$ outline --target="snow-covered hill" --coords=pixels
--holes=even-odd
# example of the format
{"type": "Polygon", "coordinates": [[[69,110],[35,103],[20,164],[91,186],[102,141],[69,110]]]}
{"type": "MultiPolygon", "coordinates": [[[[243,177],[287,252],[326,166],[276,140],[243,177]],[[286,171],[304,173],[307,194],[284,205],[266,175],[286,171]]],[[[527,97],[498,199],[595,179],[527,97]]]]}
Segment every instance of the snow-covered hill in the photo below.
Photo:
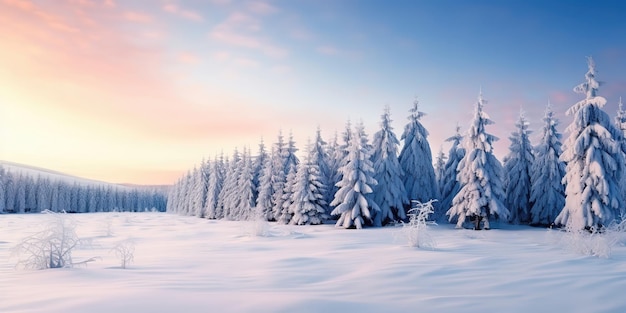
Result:
{"type": "Polygon", "coordinates": [[[47,178],[52,181],[61,181],[72,185],[76,183],[83,186],[114,186],[119,188],[138,189],[157,189],[155,190],[166,192],[169,186],[165,185],[147,185],[125,184],[118,184],[85,178],[72,175],[53,170],[19,163],[8,161],[0,160],[0,164],[4,169],[6,171],[15,174],[20,174],[36,178],[47,178]]]}

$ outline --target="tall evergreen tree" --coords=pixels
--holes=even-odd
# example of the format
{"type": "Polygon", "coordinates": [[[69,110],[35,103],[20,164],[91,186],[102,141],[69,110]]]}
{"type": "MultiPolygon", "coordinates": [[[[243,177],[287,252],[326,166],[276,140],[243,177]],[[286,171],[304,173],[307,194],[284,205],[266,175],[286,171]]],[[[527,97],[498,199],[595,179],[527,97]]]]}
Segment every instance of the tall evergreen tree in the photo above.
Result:
{"type": "Polygon", "coordinates": [[[292,216],[289,224],[298,225],[313,225],[320,224],[328,217],[326,216],[327,204],[325,199],[326,187],[324,182],[325,178],[320,169],[320,153],[326,152],[324,150],[320,151],[320,141],[321,137],[318,130],[316,142],[312,144],[309,142],[307,146],[307,154],[303,162],[298,165],[292,196],[291,205],[289,209],[292,216]]]}
{"type": "Polygon", "coordinates": [[[373,200],[370,195],[373,191],[373,188],[377,183],[374,177],[374,172],[373,165],[371,161],[371,149],[362,124],[358,124],[353,137],[349,141],[348,155],[346,159],[346,164],[341,167],[342,180],[337,185],[339,188],[331,205],[335,207],[331,214],[340,216],[335,226],[348,228],[355,227],[358,229],[362,228],[366,223],[372,223],[373,211],[380,211],[379,207],[373,200]]]}
{"type": "Polygon", "coordinates": [[[409,122],[405,127],[401,139],[405,141],[399,156],[399,162],[404,173],[403,177],[403,181],[409,200],[416,200],[424,203],[428,201],[439,197],[437,187],[430,146],[427,140],[428,133],[419,120],[426,114],[418,110],[418,102],[416,98],[410,111],[409,122]]]}
{"type": "Polygon", "coordinates": [[[622,138],[626,138],[626,112],[623,107],[622,98],[620,96],[618,104],[618,108],[615,119],[615,126],[620,130],[622,134],[622,138]]]}
{"type": "Polygon", "coordinates": [[[256,201],[256,209],[262,217],[269,221],[274,219],[274,215],[272,210],[273,206],[273,199],[274,189],[273,189],[275,182],[274,170],[275,158],[277,158],[278,153],[275,145],[271,154],[265,161],[259,180],[258,195],[256,201]]]}
{"type": "Polygon", "coordinates": [[[438,193],[441,197],[441,195],[443,188],[445,177],[445,166],[447,157],[446,156],[444,152],[442,147],[440,147],[440,149],[435,160],[434,168],[435,172],[435,178],[437,182],[438,193]]]}
{"type": "Polygon", "coordinates": [[[289,142],[281,154],[281,159],[283,162],[281,169],[282,170],[281,177],[285,177],[281,180],[284,182],[281,189],[275,188],[274,201],[275,201],[273,210],[275,219],[282,223],[288,223],[290,218],[289,211],[288,213],[291,199],[292,187],[295,180],[295,174],[299,161],[296,155],[297,149],[291,133],[290,135],[289,142]]]}
{"type": "Polygon", "coordinates": [[[205,216],[210,219],[214,219],[219,218],[217,210],[217,206],[219,195],[223,186],[225,173],[223,152],[218,159],[216,156],[215,159],[212,163],[212,169],[210,172],[209,180],[207,190],[207,195],[205,203],[205,216]]]}
{"type": "Polygon", "coordinates": [[[532,182],[531,181],[531,169],[534,162],[534,157],[529,137],[532,132],[528,129],[529,125],[524,115],[524,111],[520,111],[519,119],[516,125],[517,130],[511,134],[509,138],[511,142],[509,149],[509,153],[505,158],[504,162],[505,178],[505,204],[510,213],[510,221],[515,224],[526,224],[530,223],[530,209],[531,205],[530,200],[532,182]]]}
{"type": "Polygon", "coordinates": [[[319,176],[318,180],[323,187],[322,191],[323,193],[324,204],[323,204],[325,217],[330,213],[328,204],[332,201],[333,195],[329,194],[330,185],[332,184],[332,180],[334,176],[333,172],[331,168],[332,159],[329,153],[329,148],[327,143],[322,138],[319,126],[316,131],[315,139],[310,148],[310,162],[314,163],[318,166],[319,176]]]}
{"type": "Polygon", "coordinates": [[[256,206],[259,191],[260,189],[260,182],[263,171],[265,164],[269,158],[269,155],[267,151],[263,140],[262,139],[259,145],[259,150],[257,156],[254,158],[252,167],[253,169],[253,188],[254,186],[253,200],[256,206]]]}
{"type": "Polygon", "coordinates": [[[380,214],[376,214],[373,225],[380,226],[392,221],[403,220],[407,218],[404,210],[404,206],[409,204],[406,191],[401,178],[404,174],[398,160],[399,141],[393,130],[391,123],[392,122],[388,105],[381,117],[380,130],[374,134],[373,144],[372,161],[375,173],[374,177],[378,184],[373,187],[373,198],[375,203],[379,205],[380,209],[380,214]]]}
{"type": "Polygon", "coordinates": [[[237,180],[237,190],[233,196],[235,201],[231,210],[230,213],[229,219],[234,220],[245,220],[252,218],[253,208],[255,207],[254,196],[255,191],[254,188],[254,173],[253,162],[249,150],[245,149],[244,150],[240,164],[239,176],[237,180]]]}
{"type": "Polygon", "coordinates": [[[454,198],[451,207],[447,212],[451,220],[457,216],[457,228],[461,228],[467,217],[474,220],[474,229],[478,230],[482,220],[486,229],[490,228],[489,221],[490,217],[508,218],[509,212],[504,204],[504,190],[502,182],[502,166],[493,153],[493,144],[498,138],[486,132],[485,127],[493,123],[483,109],[485,102],[481,91],[475,106],[474,117],[469,129],[464,143],[466,151],[465,155],[458,165],[458,178],[461,188],[454,198]]]}
{"type": "Polygon", "coordinates": [[[535,148],[535,162],[532,167],[532,184],[530,201],[532,205],[530,213],[531,217],[531,225],[540,225],[547,226],[552,224],[559,213],[565,205],[565,195],[562,180],[565,174],[565,164],[559,158],[562,152],[561,143],[561,135],[557,130],[558,121],[554,115],[549,103],[543,119],[544,124],[540,143],[535,148]]]}
{"type": "Polygon", "coordinates": [[[574,120],[567,129],[570,135],[565,143],[565,149],[560,159],[566,163],[566,173],[563,181],[566,185],[565,193],[566,197],[565,206],[554,222],[558,225],[565,225],[575,230],[588,229],[605,226],[614,221],[619,215],[619,211],[623,204],[622,191],[619,185],[622,180],[624,168],[624,151],[621,131],[612,124],[609,117],[601,108],[606,104],[606,99],[596,94],[600,85],[596,78],[595,64],[592,58],[588,58],[588,71],[585,76],[586,81],[574,88],[575,92],[584,94],[585,98],[568,109],[567,114],[574,115],[574,120]]]}
{"type": "Polygon", "coordinates": [[[460,184],[457,177],[458,171],[458,165],[465,155],[465,150],[461,144],[463,137],[460,132],[460,126],[457,124],[455,135],[446,139],[447,142],[452,142],[452,145],[449,151],[446,163],[444,168],[443,181],[441,193],[441,200],[439,204],[443,212],[449,210],[452,205],[452,201],[460,189],[460,184]]]}

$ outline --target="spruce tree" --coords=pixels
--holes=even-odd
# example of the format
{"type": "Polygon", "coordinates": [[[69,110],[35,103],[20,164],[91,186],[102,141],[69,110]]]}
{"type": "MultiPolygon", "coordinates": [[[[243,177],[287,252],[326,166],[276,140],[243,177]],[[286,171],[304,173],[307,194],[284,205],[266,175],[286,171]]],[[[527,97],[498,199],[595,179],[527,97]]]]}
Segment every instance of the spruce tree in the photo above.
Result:
{"type": "Polygon", "coordinates": [[[371,148],[368,143],[367,135],[365,133],[363,125],[359,124],[356,128],[354,135],[350,137],[347,157],[345,158],[346,162],[340,169],[342,175],[342,179],[337,185],[339,188],[331,205],[335,207],[331,214],[340,216],[336,224],[337,227],[351,228],[355,226],[358,230],[366,224],[371,224],[374,211],[380,211],[379,207],[373,200],[370,195],[373,191],[373,188],[377,183],[374,177],[374,172],[373,165],[371,161],[371,148]]]}
{"type": "Polygon", "coordinates": [[[373,198],[375,203],[379,205],[380,209],[380,214],[376,214],[374,221],[374,226],[380,226],[388,223],[392,221],[403,220],[407,218],[404,209],[404,205],[408,205],[409,203],[404,185],[401,179],[403,172],[398,160],[399,141],[393,130],[390,116],[389,107],[386,107],[384,112],[381,117],[380,130],[374,134],[373,144],[372,161],[375,173],[374,177],[378,184],[374,188],[373,198]]]}
{"type": "Polygon", "coordinates": [[[509,148],[509,153],[505,158],[504,162],[505,180],[505,204],[510,213],[510,222],[517,224],[526,224],[530,223],[530,209],[531,205],[530,200],[532,182],[531,181],[531,169],[534,162],[534,157],[529,137],[531,132],[528,128],[529,124],[526,119],[523,111],[520,111],[518,122],[515,125],[517,129],[509,138],[511,142],[509,148]]]}
{"type": "Polygon", "coordinates": [[[319,139],[316,139],[316,143],[312,144],[309,142],[307,146],[307,154],[303,162],[298,165],[292,196],[291,204],[289,211],[292,216],[290,224],[297,225],[312,225],[321,224],[323,220],[327,219],[326,212],[327,205],[325,197],[326,186],[324,182],[325,178],[320,169],[319,162],[319,139]]]}
{"type": "Polygon", "coordinates": [[[555,117],[549,103],[543,119],[544,124],[540,143],[535,148],[535,162],[532,167],[532,184],[530,201],[532,205],[530,213],[531,217],[531,225],[538,225],[547,226],[552,224],[557,216],[564,206],[565,202],[565,195],[562,180],[565,174],[565,164],[559,158],[562,152],[561,143],[561,135],[557,130],[558,121],[555,117]]]}
{"type": "Polygon", "coordinates": [[[460,132],[460,126],[457,125],[455,135],[446,139],[446,142],[452,142],[452,145],[449,151],[446,163],[444,168],[443,181],[441,193],[441,200],[439,204],[442,211],[445,212],[452,206],[452,201],[460,189],[460,184],[457,177],[458,171],[458,165],[465,155],[465,150],[461,144],[463,137],[460,132]]]}
{"type": "Polygon", "coordinates": [[[460,185],[460,190],[454,198],[451,207],[446,214],[452,219],[457,218],[457,228],[461,228],[468,217],[474,222],[474,229],[479,230],[483,220],[485,230],[490,228],[489,221],[490,217],[508,218],[509,212],[504,204],[504,190],[502,182],[502,166],[493,153],[493,144],[498,138],[486,132],[485,127],[493,123],[483,109],[485,101],[480,92],[475,108],[473,120],[470,125],[464,144],[466,151],[465,155],[458,165],[458,178],[460,185]]]}
{"type": "Polygon", "coordinates": [[[399,162],[404,173],[402,178],[409,201],[416,200],[424,203],[432,199],[439,198],[437,184],[434,171],[430,146],[427,140],[428,132],[421,123],[420,120],[426,114],[418,110],[418,102],[416,98],[410,111],[409,122],[405,127],[401,139],[405,141],[399,156],[399,162]]]}
{"type": "Polygon", "coordinates": [[[575,92],[584,94],[585,98],[568,109],[567,115],[574,115],[574,120],[567,129],[570,135],[565,143],[565,149],[560,159],[566,163],[566,173],[563,181],[566,185],[565,193],[566,195],[565,206],[555,220],[555,224],[564,225],[573,230],[587,229],[591,231],[609,224],[619,217],[619,211],[623,204],[622,191],[620,185],[624,169],[624,151],[621,131],[612,124],[609,117],[601,108],[606,104],[606,99],[597,95],[600,84],[596,79],[596,69],[592,58],[588,58],[588,71],[585,76],[586,81],[574,88],[575,92]]]}

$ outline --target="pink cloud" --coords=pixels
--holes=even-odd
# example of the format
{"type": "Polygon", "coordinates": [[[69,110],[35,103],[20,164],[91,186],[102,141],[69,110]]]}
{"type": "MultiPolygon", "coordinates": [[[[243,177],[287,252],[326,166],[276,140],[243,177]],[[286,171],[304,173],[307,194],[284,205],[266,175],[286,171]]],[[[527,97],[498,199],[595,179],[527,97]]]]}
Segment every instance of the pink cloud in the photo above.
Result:
{"type": "Polygon", "coordinates": [[[178,59],[181,63],[188,64],[196,64],[200,63],[201,59],[197,56],[192,53],[188,52],[183,52],[179,54],[178,59]]]}
{"type": "Polygon", "coordinates": [[[275,58],[282,58],[288,55],[287,50],[272,43],[259,33],[261,29],[260,22],[256,19],[246,14],[239,12],[234,12],[224,21],[213,28],[209,35],[211,39],[234,46],[239,47],[256,50],[261,52],[268,56],[275,58]]]}
{"type": "Polygon", "coordinates": [[[148,23],[152,22],[152,17],[149,15],[144,13],[131,11],[127,11],[122,14],[123,18],[128,21],[140,23],[148,23]]]}
{"type": "Polygon", "coordinates": [[[104,0],[103,4],[105,7],[114,8],[117,6],[116,2],[113,0],[104,0]]]}
{"type": "Polygon", "coordinates": [[[194,11],[190,10],[184,9],[175,4],[170,3],[163,5],[163,10],[167,12],[171,13],[189,20],[196,21],[202,21],[203,17],[198,13],[194,11]]]}
{"type": "Polygon", "coordinates": [[[277,8],[273,6],[266,2],[260,1],[253,1],[248,4],[248,9],[252,12],[258,14],[271,14],[277,12],[278,10],[277,8]]]}

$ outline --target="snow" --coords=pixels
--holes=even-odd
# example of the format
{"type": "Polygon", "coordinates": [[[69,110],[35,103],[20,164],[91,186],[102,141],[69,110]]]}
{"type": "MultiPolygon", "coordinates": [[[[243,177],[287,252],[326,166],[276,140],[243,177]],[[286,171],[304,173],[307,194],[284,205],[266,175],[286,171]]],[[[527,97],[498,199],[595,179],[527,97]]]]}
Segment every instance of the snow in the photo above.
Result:
{"type": "Polygon", "coordinates": [[[359,231],[336,228],[331,225],[299,226],[268,224],[264,238],[246,235],[259,222],[218,221],[161,213],[94,213],[71,215],[76,221],[79,236],[93,239],[92,247],[75,251],[73,258],[77,261],[100,255],[101,260],[78,268],[35,271],[15,270],[15,258],[10,258],[11,247],[43,223],[45,215],[0,215],[0,312],[103,312],[414,312],[626,312],[626,261],[626,248],[623,241],[613,249],[611,257],[607,259],[580,255],[557,246],[559,232],[501,223],[488,231],[456,230],[449,223],[428,229],[436,242],[435,250],[412,249],[400,235],[400,227],[367,228],[359,231]],[[135,244],[134,261],[125,269],[120,268],[120,260],[111,249],[118,243],[129,238],[135,244]],[[108,236],[107,224],[113,235],[108,236]]]}

